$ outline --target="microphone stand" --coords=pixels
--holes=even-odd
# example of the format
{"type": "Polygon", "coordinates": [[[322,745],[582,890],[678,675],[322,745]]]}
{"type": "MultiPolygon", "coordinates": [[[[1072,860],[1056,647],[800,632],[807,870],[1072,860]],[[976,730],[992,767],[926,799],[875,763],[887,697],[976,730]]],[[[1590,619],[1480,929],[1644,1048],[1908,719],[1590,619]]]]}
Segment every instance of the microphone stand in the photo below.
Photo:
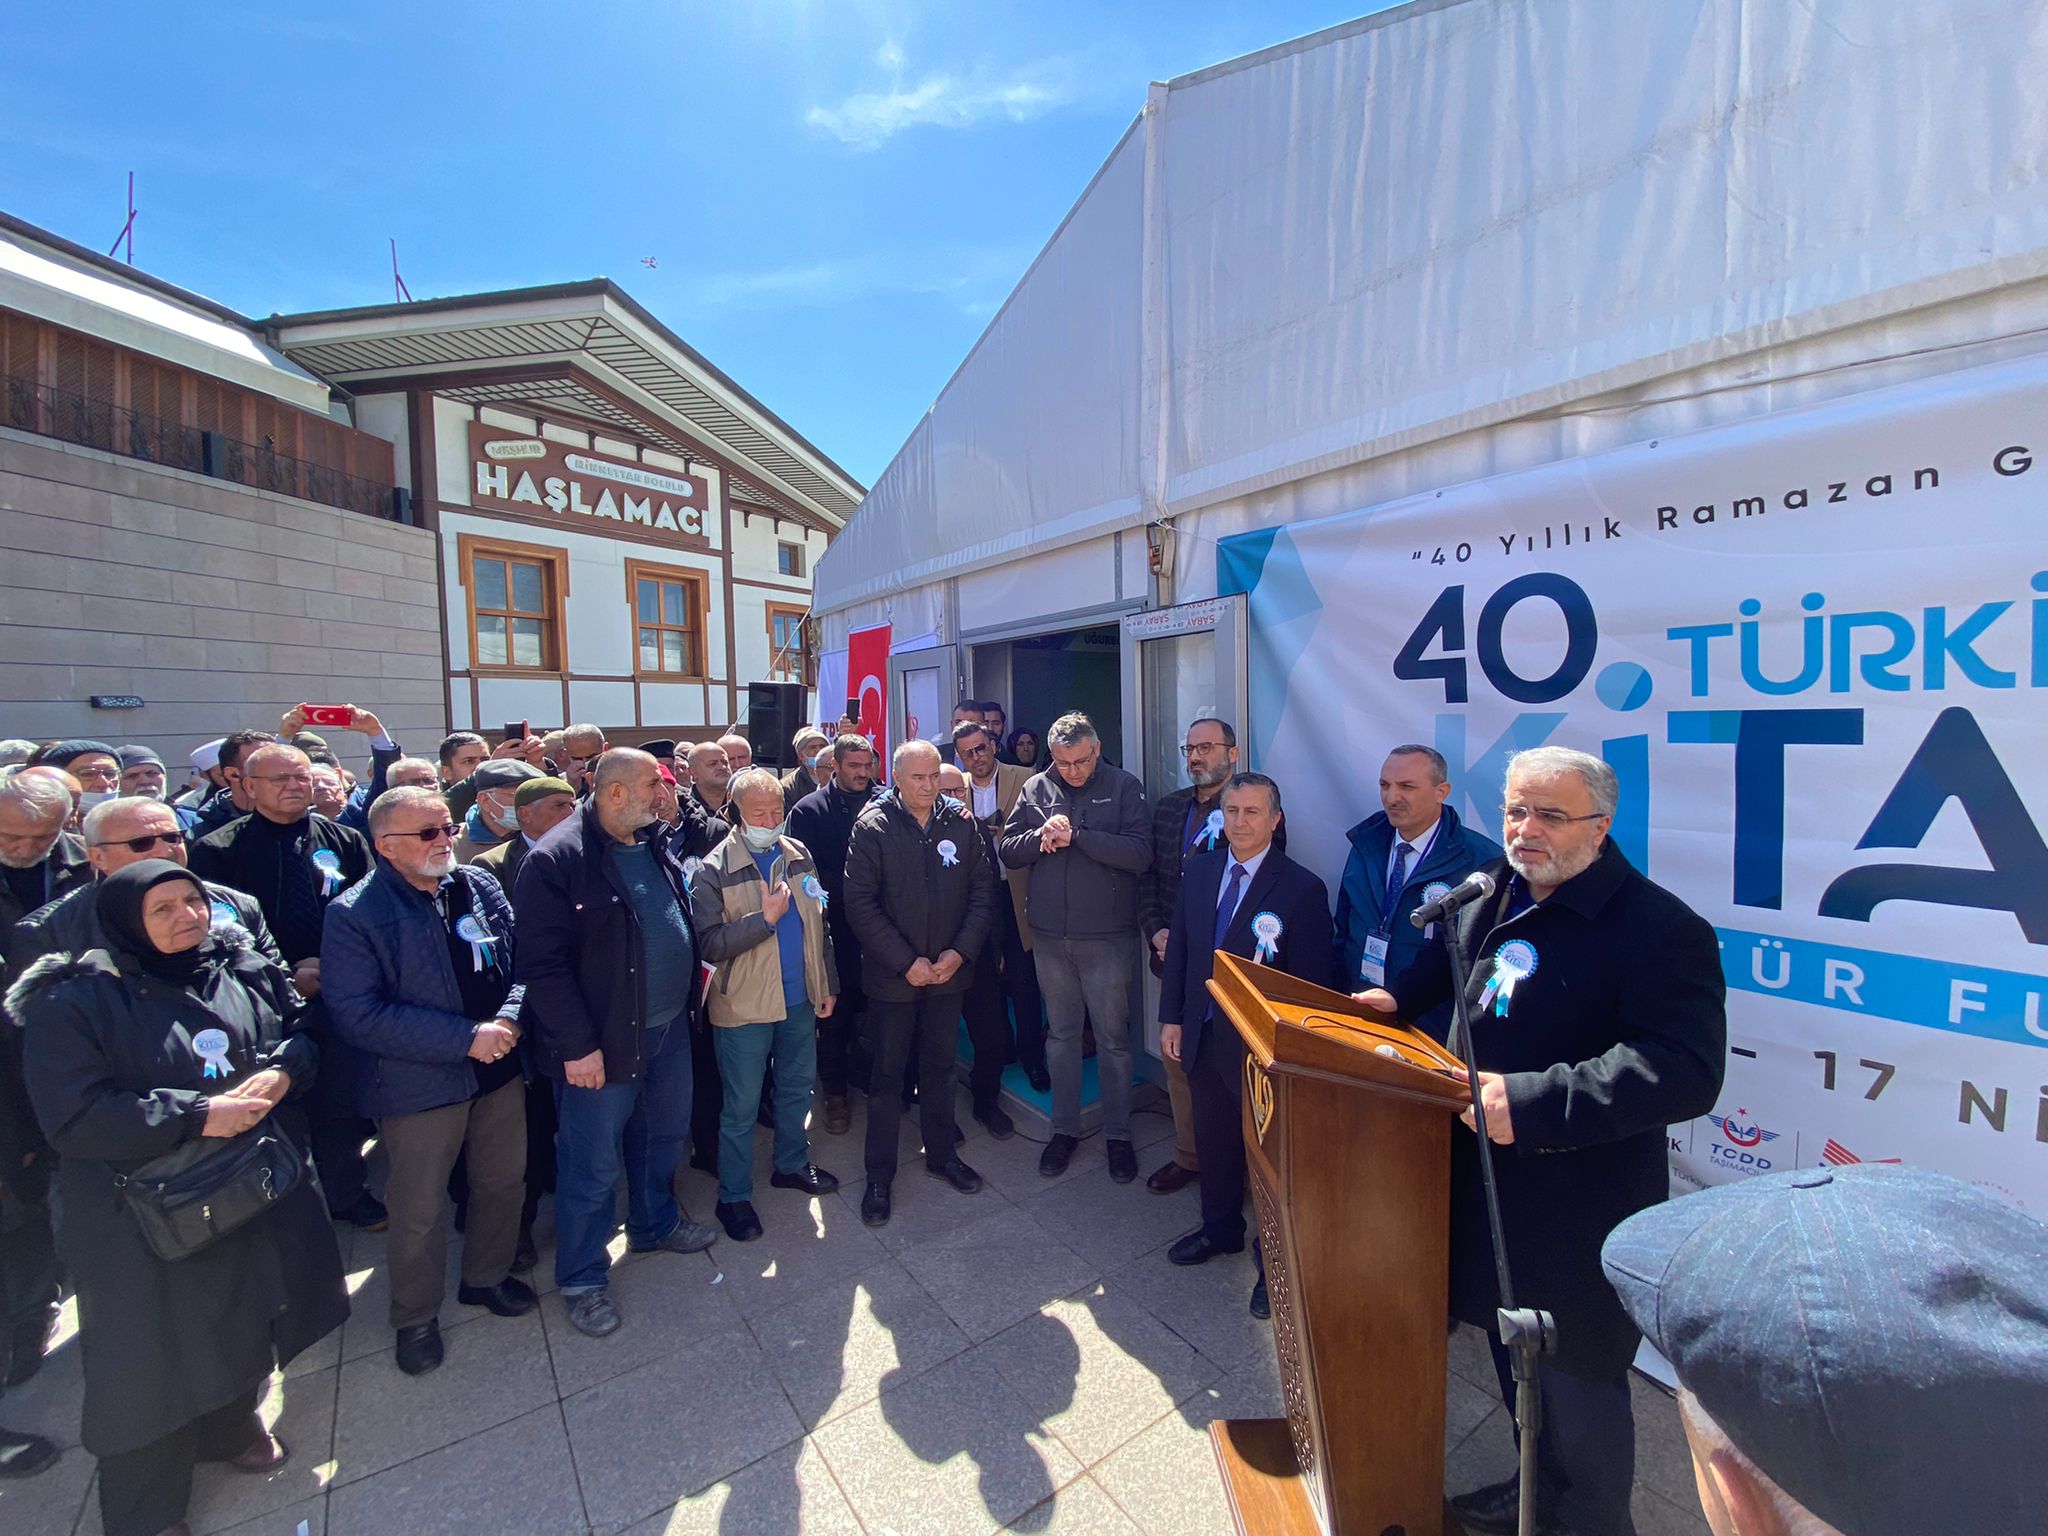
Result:
{"type": "Polygon", "coordinates": [[[1440,920],[1453,983],[1455,1052],[1467,1065],[1479,1159],[1500,1303],[1496,1317],[1497,1333],[1510,1356],[1512,1377],[1516,1384],[1515,1416],[1519,1443],[1519,1496],[1518,1529],[1521,1536],[1534,1536],[1538,1482],[1537,1451],[1542,1419],[1538,1366],[1540,1356],[1555,1349],[1557,1327],[1550,1312],[1516,1307],[1500,1206],[1491,1140],[1487,1131],[1467,1000],[1466,971],[1456,940],[1453,913],[1440,920]]]}

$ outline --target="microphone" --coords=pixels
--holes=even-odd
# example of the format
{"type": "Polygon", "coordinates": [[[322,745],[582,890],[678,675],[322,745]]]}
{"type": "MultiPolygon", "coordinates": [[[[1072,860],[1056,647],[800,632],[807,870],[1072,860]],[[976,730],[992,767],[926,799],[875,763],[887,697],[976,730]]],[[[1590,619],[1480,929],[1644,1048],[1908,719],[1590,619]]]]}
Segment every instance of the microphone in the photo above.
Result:
{"type": "Polygon", "coordinates": [[[1411,923],[1419,929],[1440,921],[1464,906],[1492,895],[1496,888],[1494,879],[1483,871],[1474,871],[1460,884],[1436,899],[1419,905],[1410,917],[1411,923]]]}

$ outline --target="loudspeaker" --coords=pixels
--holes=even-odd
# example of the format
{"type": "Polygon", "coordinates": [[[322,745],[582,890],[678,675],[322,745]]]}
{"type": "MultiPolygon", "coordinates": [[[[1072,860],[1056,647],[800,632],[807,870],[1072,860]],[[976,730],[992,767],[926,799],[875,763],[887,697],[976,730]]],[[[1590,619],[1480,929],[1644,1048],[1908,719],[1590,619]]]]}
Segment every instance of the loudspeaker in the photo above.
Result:
{"type": "Polygon", "coordinates": [[[752,682],[747,685],[747,733],[755,764],[784,772],[796,765],[792,737],[804,718],[805,687],[801,684],[788,682],[752,682]]]}

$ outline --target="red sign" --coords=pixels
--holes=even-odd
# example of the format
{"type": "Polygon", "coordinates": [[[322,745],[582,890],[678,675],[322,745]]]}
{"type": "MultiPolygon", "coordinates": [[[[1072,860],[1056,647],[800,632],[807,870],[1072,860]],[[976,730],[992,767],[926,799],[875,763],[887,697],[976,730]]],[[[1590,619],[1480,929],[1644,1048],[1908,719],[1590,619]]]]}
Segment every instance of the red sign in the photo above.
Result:
{"type": "Polygon", "coordinates": [[[887,733],[887,682],[892,627],[884,625],[851,632],[848,639],[848,696],[860,700],[859,723],[861,731],[871,739],[878,755],[878,776],[886,778],[889,764],[887,733]]]}

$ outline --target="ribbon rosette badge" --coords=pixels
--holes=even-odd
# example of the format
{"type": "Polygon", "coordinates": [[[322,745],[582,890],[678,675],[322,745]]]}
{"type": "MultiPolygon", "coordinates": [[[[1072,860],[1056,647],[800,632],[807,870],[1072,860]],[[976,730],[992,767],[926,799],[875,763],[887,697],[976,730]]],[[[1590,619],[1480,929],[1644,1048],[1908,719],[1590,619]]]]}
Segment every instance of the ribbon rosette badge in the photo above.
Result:
{"type": "Polygon", "coordinates": [[[1538,959],[1535,947],[1526,940],[1516,939],[1503,944],[1494,957],[1494,970],[1478,1000],[1478,1007],[1483,1011],[1491,1004],[1497,1017],[1506,1017],[1515,987],[1537,971],[1538,959]]]}
{"type": "Polygon", "coordinates": [[[491,961],[495,938],[473,914],[464,914],[455,925],[456,935],[470,944],[474,971],[482,972],[491,961]]]}
{"type": "Polygon", "coordinates": [[[1217,846],[1223,834],[1223,815],[1220,809],[1211,810],[1204,824],[1202,832],[1197,840],[1198,845],[1204,848],[1213,850],[1217,846]]]}
{"type": "Polygon", "coordinates": [[[954,867],[958,862],[956,845],[951,839],[940,841],[937,845],[937,851],[944,867],[954,867]]]}
{"type": "Polygon", "coordinates": [[[1254,958],[1259,963],[1268,963],[1277,955],[1277,944],[1283,934],[1283,925],[1277,914],[1268,911],[1257,914],[1252,923],[1252,931],[1258,942],[1254,958]]]}
{"type": "Polygon", "coordinates": [[[333,895],[341,884],[343,879],[339,855],[330,849],[322,848],[314,851],[310,859],[314,867],[320,873],[322,881],[322,895],[333,895]]]}
{"type": "Polygon", "coordinates": [[[215,897],[210,903],[210,926],[217,929],[237,925],[240,919],[234,908],[227,902],[215,897]]]}
{"type": "Polygon", "coordinates": [[[229,1057],[230,1039],[226,1032],[218,1028],[207,1028],[193,1038],[192,1046],[205,1060],[204,1077],[226,1079],[233,1073],[229,1057]]]}
{"type": "Polygon", "coordinates": [[[817,903],[821,909],[828,905],[829,898],[817,876],[813,874],[805,877],[801,886],[805,895],[817,903]]]}
{"type": "Polygon", "coordinates": [[[703,859],[698,856],[689,856],[682,862],[682,871],[683,877],[686,882],[694,880],[696,874],[703,864],[703,859]]]}

